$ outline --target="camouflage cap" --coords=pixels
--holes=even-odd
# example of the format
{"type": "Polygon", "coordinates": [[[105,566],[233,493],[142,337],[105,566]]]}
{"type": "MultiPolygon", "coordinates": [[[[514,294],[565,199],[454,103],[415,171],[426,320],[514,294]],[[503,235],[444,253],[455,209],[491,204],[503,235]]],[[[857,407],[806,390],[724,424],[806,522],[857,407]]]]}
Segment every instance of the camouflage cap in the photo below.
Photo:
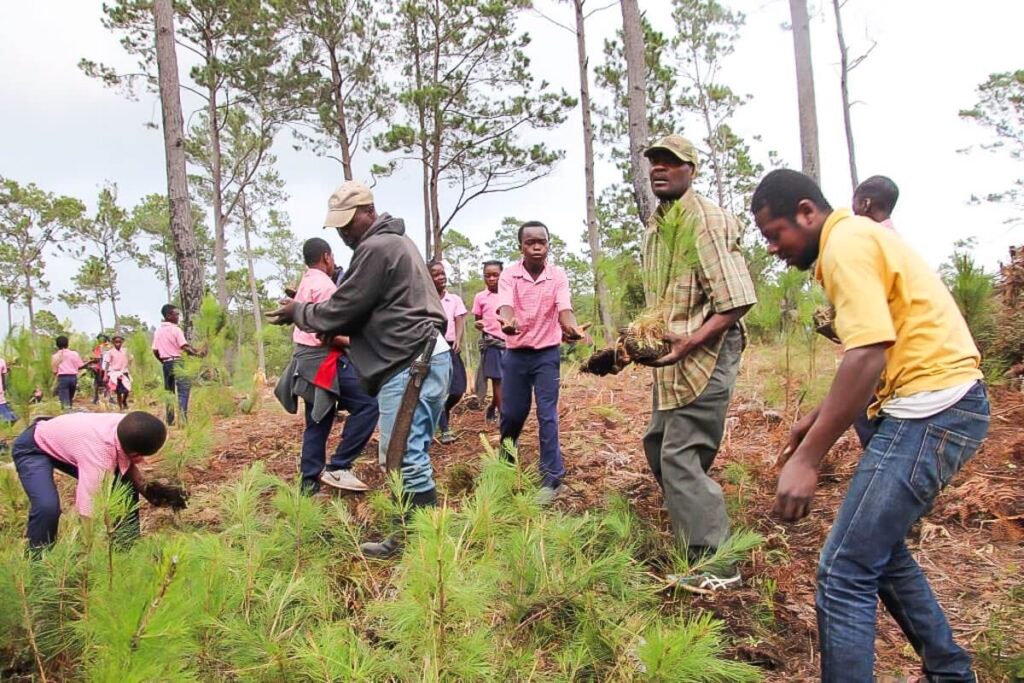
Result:
{"type": "Polygon", "coordinates": [[[681,161],[692,164],[694,169],[695,174],[699,164],[697,152],[694,146],[688,139],[676,134],[672,134],[661,137],[657,140],[644,151],[644,156],[649,158],[652,152],[656,150],[666,150],[681,161]]]}

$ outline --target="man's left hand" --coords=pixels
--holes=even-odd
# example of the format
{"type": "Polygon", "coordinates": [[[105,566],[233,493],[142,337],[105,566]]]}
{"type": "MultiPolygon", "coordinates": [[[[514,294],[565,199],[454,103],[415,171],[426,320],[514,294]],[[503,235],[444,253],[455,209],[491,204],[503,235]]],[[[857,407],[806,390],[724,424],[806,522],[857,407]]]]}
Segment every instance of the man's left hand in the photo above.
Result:
{"type": "Polygon", "coordinates": [[[804,458],[796,454],[787,461],[780,474],[773,513],[785,522],[796,522],[809,514],[812,500],[817,485],[819,473],[818,468],[810,464],[804,458]]]}
{"type": "Polygon", "coordinates": [[[294,318],[296,306],[296,302],[291,299],[282,299],[278,301],[280,307],[272,311],[266,313],[266,317],[269,322],[276,325],[285,325],[294,323],[294,318]]]}
{"type": "Polygon", "coordinates": [[[461,341],[457,339],[452,343],[451,348],[452,352],[457,355],[461,352],[461,341]]]}
{"type": "Polygon", "coordinates": [[[671,365],[677,363],[686,357],[695,347],[692,341],[692,337],[673,333],[666,333],[662,340],[669,344],[670,348],[669,352],[663,356],[659,358],[643,364],[653,367],[661,367],[671,365]]]}

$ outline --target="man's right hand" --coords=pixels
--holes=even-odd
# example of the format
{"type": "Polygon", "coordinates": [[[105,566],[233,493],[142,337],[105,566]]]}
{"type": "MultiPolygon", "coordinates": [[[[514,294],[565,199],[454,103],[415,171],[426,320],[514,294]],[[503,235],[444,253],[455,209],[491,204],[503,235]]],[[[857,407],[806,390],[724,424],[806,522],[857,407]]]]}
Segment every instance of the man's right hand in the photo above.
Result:
{"type": "Polygon", "coordinates": [[[484,322],[481,320],[476,320],[474,324],[475,328],[479,331],[484,331],[484,322]]]}
{"type": "Polygon", "coordinates": [[[294,323],[294,318],[296,307],[296,301],[287,298],[279,300],[280,307],[265,314],[268,321],[273,324],[278,325],[285,325],[294,323]]]}
{"type": "Polygon", "coordinates": [[[816,421],[820,411],[820,405],[795,423],[791,429],[789,437],[786,444],[777,461],[777,466],[783,467],[802,442],[808,432],[816,421]]]}

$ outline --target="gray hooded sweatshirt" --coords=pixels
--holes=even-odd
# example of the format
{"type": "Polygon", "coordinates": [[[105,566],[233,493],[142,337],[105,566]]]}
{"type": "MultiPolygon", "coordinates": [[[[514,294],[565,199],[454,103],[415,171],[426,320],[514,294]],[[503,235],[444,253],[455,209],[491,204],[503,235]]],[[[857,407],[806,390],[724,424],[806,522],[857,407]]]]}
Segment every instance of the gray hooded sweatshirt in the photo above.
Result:
{"type": "Polygon", "coordinates": [[[385,213],[379,216],[355,248],[349,267],[336,291],[329,300],[318,303],[297,303],[295,310],[295,324],[302,330],[325,334],[350,336],[351,344],[348,353],[368,393],[374,397],[386,381],[409,366],[428,338],[435,337],[444,329],[446,318],[430,274],[414,243],[406,236],[404,222],[385,213]]]}

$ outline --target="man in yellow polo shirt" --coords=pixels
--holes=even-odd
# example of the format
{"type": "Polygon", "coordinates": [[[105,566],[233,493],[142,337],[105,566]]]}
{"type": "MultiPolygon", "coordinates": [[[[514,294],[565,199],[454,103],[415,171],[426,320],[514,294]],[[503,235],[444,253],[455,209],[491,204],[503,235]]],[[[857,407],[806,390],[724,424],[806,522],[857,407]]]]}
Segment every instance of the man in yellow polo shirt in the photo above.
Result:
{"type": "Polygon", "coordinates": [[[868,410],[876,431],[866,447],[821,554],[818,570],[817,610],[823,681],[872,681],[877,599],[881,599],[923,661],[923,673],[932,681],[976,681],[968,654],[954,642],[950,627],[922,571],[904,543],[912,524],[929,510],[938,493],[977,450],[989,427],[989,406],[979,366],[980,355],[951,295],[928,264],[893,232],[846,209],[833,210],[812,178],[791,170],[776,170],[766,176],[755,191],[750,207],[770,253],[796,268],[814,271],[836,311],[835,329],[846,351],[825,401],[793,427],[779,480],[774,512],[787,522],[809,514],[821,460],[876,392],[877,399],[868,410]]]}

